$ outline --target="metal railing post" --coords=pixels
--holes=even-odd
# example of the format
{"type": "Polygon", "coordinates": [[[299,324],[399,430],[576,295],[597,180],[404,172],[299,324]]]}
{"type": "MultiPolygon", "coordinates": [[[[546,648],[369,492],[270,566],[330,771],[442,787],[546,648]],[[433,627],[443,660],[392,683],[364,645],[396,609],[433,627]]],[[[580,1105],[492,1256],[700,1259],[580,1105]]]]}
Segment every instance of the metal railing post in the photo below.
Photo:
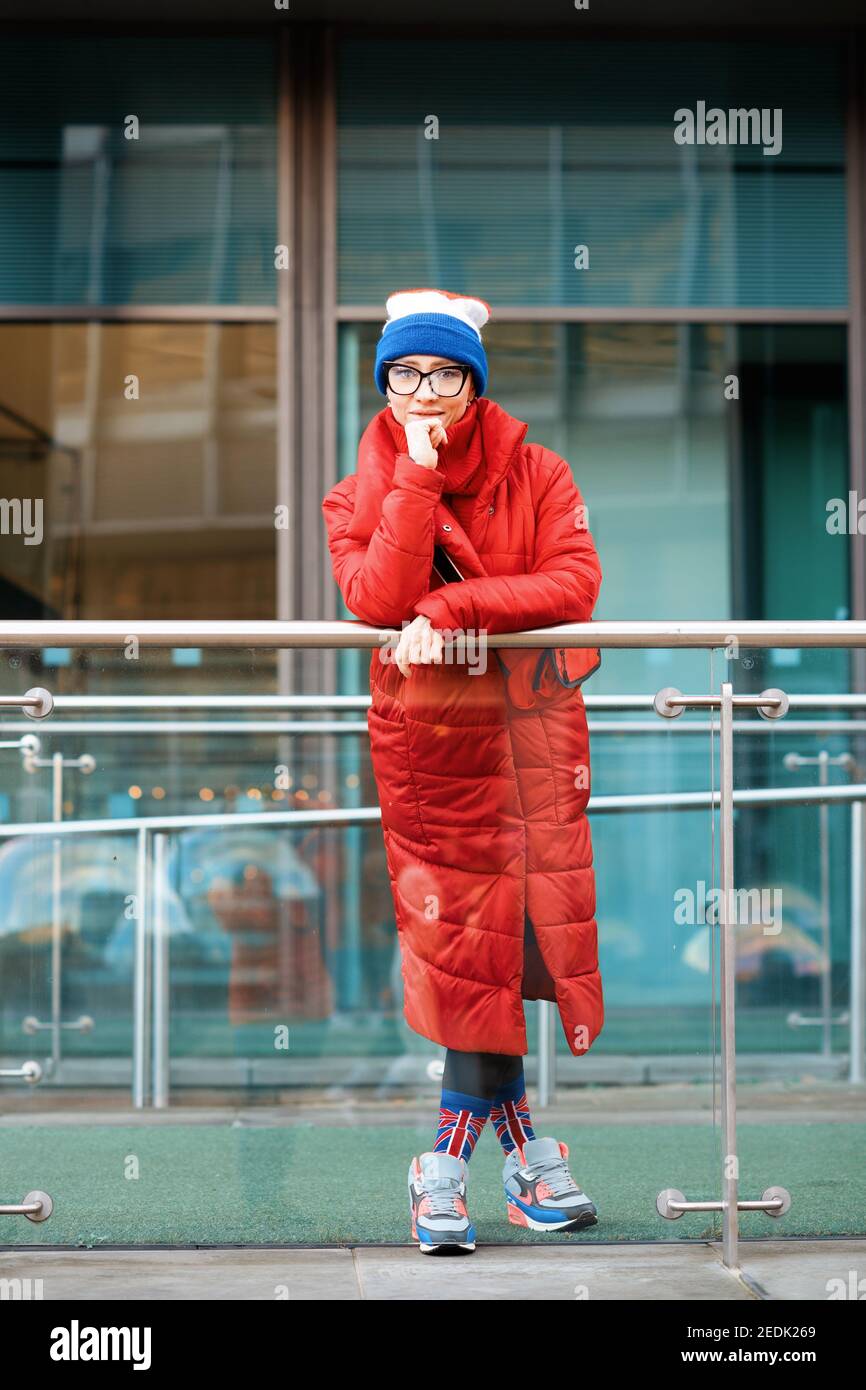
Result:
{"type": "Polygon", "coordinates": [[[153,1040],[152,1101],[154,1108],[166,1108],[170,1103],[170,941],[166,907],[166,854],[169,838],[164,832],[153,835],[153,867],[151,887],[153,962],[153,1040]]]}
{"type": "Polygon", "coordinates": [[[720,928],[721,1006],[722,1052],[721,1108],[723,1147],[722,1180],[723,1217],[723,1263],[736,1269],[738,1252],[738,1158],[736,1128],[735,969],[736,961],[733,837],[733,686],[727,681],[721,685],[719,749],[720,803],[720,885],[721,889],[720,928]]]}
{"type": "Polygon", "coordinates": [[[556,1094],[556,1060],[553,1006],[550,1001],[542,999],[538,1001],[538,1095],[537,1104],[540,1109],[554,1104],[556,1094]]]}
{"type": "Polygon", "coordinates": [[[862,801],[854,801],[851,805],[851,912],[850,985],[849,1082],[860,1086],[864,1081],[864,1048],[866,1044],[866,980],[864,974],[866,951],[864,944],[866,929],[864,882],[864,810],[862,801]]]}
{"type": "MultiPolygon", "coordinates": [[[[850,1013],[833,1017],[832,1000],[832,959],[829,802],[824,801],[819,804],[820,921],[821,942],[824,958],[820,984],[821,996],[821,1009],[819,1018],[805,1016],[796,1011],[789,1015],[788,1023],[792,1026],[819,1025],[822,1030],[822,1052],[825,1057],[832,1057],[832,1028],[849,1023],[850,1013]]],[[[829,786],[829,766],[857,767],[849,752],[833,757],[826,749],[821,749],[816,756],[805,756],[792,751],[785,755],[782,765],[791,770],[806,766],[817,766],[819,771],[819,786],[829,786]]]]}
{"type": "MultiPolygon", "coordinates": [[[[52,840],[52,937],[51,960],[51,1074],[55,1074],[60,1062],[60,1043],[62,964],[62,932],[61,927],[62,905],[62,841],[57,837],[52,840]]],[[[63,820],[63,756],[61,752],[55,752],[52,758],[52,820],[56,825],[63,820]]]]}
{"type": "Polygon", "coordinates": [[[144,1108],[148,1101],[149,1002],[150,992],[149,968],[150,964],[148,882],[149,834],[147,827],[142,826],[137,833],[136,891],[134,905],[135,938],[133,1000],[132,1105],[137,1109],[144,1108]]]}

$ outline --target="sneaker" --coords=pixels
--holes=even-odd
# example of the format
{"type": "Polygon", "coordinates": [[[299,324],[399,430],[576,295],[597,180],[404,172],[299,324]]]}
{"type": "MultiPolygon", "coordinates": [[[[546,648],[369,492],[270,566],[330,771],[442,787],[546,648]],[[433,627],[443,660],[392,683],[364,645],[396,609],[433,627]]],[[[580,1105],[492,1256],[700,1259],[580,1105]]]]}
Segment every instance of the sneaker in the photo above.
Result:
{"type": "Polygon", "coordinates": [[[418,1241],[422,1253],[474,1251],[476,1236],[466,1208],[466,1160],[445,1153],[430,1151],[414,1157],[410,1166],[408,1180],[413,1239],[418,1241]]]}
{"type": "Polygon", "coordinates": [[[574,1180],[566,1162],[569,1152],[566,1144],[549,1137],[527,1141],[508,1156],[502,1171],[510,1223],[541,1231],[571,1230],[597,1224],[597,1209],[574,1180]]]}

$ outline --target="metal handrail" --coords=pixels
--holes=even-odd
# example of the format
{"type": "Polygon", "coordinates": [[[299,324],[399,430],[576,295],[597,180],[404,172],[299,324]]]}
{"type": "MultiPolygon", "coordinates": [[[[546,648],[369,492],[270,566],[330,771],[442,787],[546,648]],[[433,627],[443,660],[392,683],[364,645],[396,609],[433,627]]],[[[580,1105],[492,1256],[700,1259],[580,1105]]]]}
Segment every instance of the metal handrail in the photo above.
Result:
{"type": "MultiPolygon", "coordinates": [[[[256,812],[183,814],[91,819],[61,822],[24,822],[0,825],[0,839],[40,836],[58,837],[106,833],[131,833],[141,831],[223,829],[250,825],[341,826],[359,825],[381,820],[381,808],[377,806],[256,812]]],[[[586,810],[593,814],[672,809],[684,811],[706,809],[720,806],[720,791],[696,791],[590,796],[586,810]]],[[[734,790],[734,804],[755,805],[838,803],[848,804],[866,800],[866,782],[825,786],[784,787],[734,790]]]]}
{"type": "MultiPolygon", "coordinates": [[[[345,719],[273,720],[76,720],[59,721],[49,726],[52,736],[93,734],[99,736],[179,734],[198,735],[309,735],[367,736],[369,729],[366,721],[350,721],[345,719]]],[[[668,728],[661,727],[657,720],[601,720],[588,717],[588,729],[594,735],[676,734],[703,735],[716,731],[718,727],[704,720],[689,720],[668,728]]],[[[786,734],[839,735],[866,733],[866,720],[785,720],[786,734]]],[[[748,735],[776,732],[762,721],[733,720],[734,732],[748,735]]],[[[16,732],[23,726],[2,723],[3,731],[16,732]]],[[[21,746],[17,740],[4,746],[21,746]]]]}
{"type": "MultiPolygon", "coordinates": [[[[0,622],[0,647],[27,649],[46,647],[123,647],[134,641],[141,647],[191,647],[357,649],[380,647],[387,635],[401,631],[396,625],[374,626],[354,621],[238,621],[133,620],[46,621],[6,620],[0,622]]],[[[494,648],[558,647],[589,648],[729,648],[733,644],[749,647],[866,647],[866,620],[812,620],[762,621],[733,619],[726,621],[595,621],[543,627],[495,635],[478,629],[487,646],[494,648]]]]}
{"type": "MultiPolygon", "coordinates": [[[[327,709],[360,710],[369,708],[373,697],[369,694],[334,694],[322,692],[314,694],[274,694],[264,693],[251,695],[229,694],[222,695],[200,694],[121,695],[114,693],[105,695],[58,694],[53,697],[56,712],[96,710],[254,710],[310,710],[327,709]]],[[[866,709],[866,692],[813,693],[789,693],[790,709],[866,709]]],[[[652,710],[654,694],[608,694],[586,693],[583,698],[587,710],[652,710]]],[[[687,727],[706,727],[697,720],[686,720],[682,723],[687,727]]]]}

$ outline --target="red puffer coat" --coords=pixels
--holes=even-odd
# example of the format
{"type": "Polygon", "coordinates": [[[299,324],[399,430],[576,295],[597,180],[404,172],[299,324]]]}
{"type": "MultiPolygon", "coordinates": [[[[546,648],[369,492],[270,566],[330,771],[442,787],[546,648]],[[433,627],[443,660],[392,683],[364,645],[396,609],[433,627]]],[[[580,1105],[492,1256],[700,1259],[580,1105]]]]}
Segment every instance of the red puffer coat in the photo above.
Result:
{"type": "Polygon", "coordinates": [[[519,1055],[528,1051],[522,999],[555,1000],[571,1052],[585,1053],[604,1026],[590,829],[585,809],[590,793],[588,731],[580,683],[600,664],[599,649],[483,649],[483,636],[592,618],[602,571],[586,520],[585,506],[568,464],[545,446],[524,443],[527,426],[483,396],[476,403],[486,469],[466,529],[441,499],[445,474],[421,467],[395,445],[389,406],[374,416],[360,440],[357,471],[333,487],[322,503],[334,573],[348,609],[363,622],[391,630],[389,649],[372,651],[368,726],[401,953],[406,1020],[415,1031],[448,1048],[519,1055]],[[423,612],[436,629],[466,632],[467,655],[447,646],[441,664],[416,665],[405,679],[390,657],[401,627],[423,612]],[[445,547],[465,579],[444,584],[432,569],[434,543],[445,547]],[[527,915],[538,945],[529,938],[524,969],[524,932],[527,915]],[[480,658],[468,642],[473,633],[482,639],[480,658]]]}

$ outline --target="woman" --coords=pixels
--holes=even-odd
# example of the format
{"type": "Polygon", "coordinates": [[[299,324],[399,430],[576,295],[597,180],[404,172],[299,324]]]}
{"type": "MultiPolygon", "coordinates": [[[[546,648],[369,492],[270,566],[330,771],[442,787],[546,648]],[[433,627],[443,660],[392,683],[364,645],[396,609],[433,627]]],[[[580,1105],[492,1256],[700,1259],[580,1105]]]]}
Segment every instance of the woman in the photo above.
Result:
{"type": "Polygon", "coordinates": [[[371,661],[370,745],[401,952],[406,1020],[415,1031],[447,1048],[438,1129],[431,1150],[413,1158],[408,1174],[412,1233],[423,1252],[475,1249],[475,1233],[466,1209],[466,1164],[489,1117],[506,1153],[503,1177],[509,1220],[532,1229],[560,1231],[596,1223],[596,1209],[568,1172],[566,1144],[533,1135],[521,1062],[528,1049],[522,999],[554,1000],[573,1055],[585,1053],[603,1028],[590,831],[584,808],[589,798],[589,746],[581,683],[600,663],[599,649],[489,649],[484,636],[592,618],[602,575],[580,494],[567,463],[544,446],[524,443],[527,426],[484,396],[488,371],[480,332],[490,314],[483,300],[420,288],[391,295],[376,355],[374,380],[389,404],[367,426],[360,441],[357,472],[338,483],[322,501],[333,571],[349,610],[365,623],[395,630],[371,661]]]}

